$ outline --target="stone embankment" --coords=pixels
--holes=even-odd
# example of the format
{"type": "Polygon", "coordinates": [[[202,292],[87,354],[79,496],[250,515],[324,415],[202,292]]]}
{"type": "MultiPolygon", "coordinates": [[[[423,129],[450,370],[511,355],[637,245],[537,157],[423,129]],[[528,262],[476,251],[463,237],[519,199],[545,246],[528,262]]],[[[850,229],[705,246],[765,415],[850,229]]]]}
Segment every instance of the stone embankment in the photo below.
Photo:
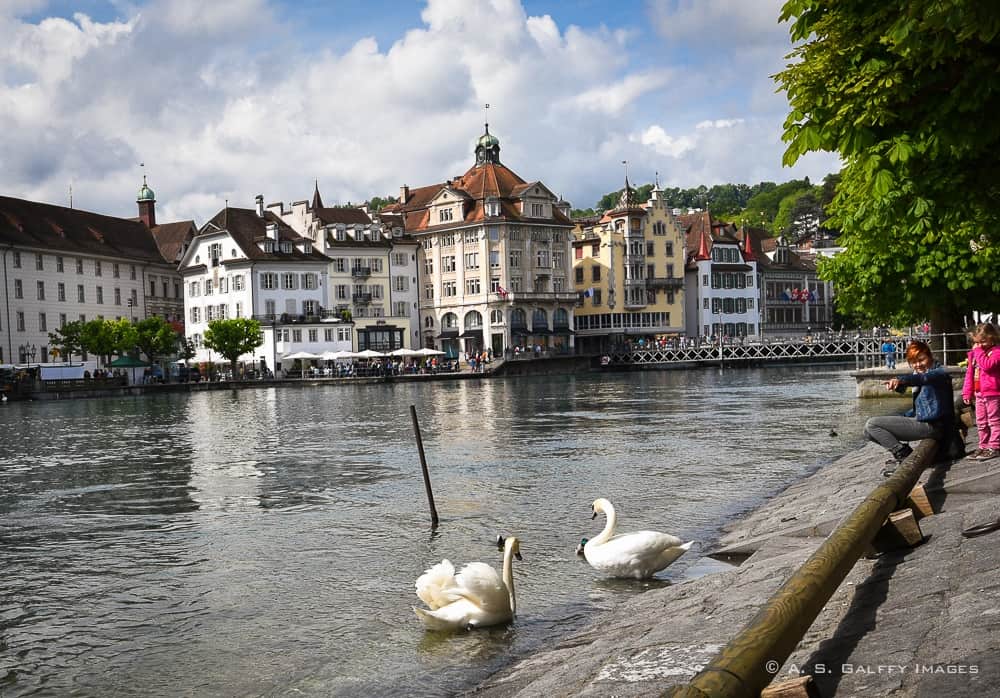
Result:
{"type": "MultiPolygon", "coordinates": [[[[936,513],[918,521],[925,541],[914,548],[892,551],[858,561],[788,659],[772,668],[776,682],[810,673],[820,696],[994,696],[1000,683],[1000,531],[964,538],[962,530],[1000,518],[1000,459],[982,462],[965,459],[927,470],[920,476],[936,513]]],[[[642,594],[596,618],[588,629],[505,669],[477,688],[474,694],[494,698],[513,696],[654,696],[686,683],[744,627],[771,596],[819,546],[840,521],[880,483],[885,451],[869,444],[795,484],[744,519],[728,526],[714,550],[727,549],[740,566],[642,594]]]]}

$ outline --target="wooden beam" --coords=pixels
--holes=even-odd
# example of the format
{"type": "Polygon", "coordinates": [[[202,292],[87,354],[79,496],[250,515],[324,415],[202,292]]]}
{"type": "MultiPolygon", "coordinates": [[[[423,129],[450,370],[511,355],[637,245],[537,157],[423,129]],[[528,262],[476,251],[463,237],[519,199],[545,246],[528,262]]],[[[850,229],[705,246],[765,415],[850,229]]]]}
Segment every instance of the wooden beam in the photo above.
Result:
{"type": "Polygon", "coordinates": [[[909,494],[905,504],[913,513],[917,520],[934,514],[935,513],[924,488],[923,485],[918,484],[909,494]]]}
{"type": "Polygon", "coordinates": [[[760,694],[760,698],[820,698],[820,695],[811,675],[807,675],[774,683],[762,690],[760,694]]]}

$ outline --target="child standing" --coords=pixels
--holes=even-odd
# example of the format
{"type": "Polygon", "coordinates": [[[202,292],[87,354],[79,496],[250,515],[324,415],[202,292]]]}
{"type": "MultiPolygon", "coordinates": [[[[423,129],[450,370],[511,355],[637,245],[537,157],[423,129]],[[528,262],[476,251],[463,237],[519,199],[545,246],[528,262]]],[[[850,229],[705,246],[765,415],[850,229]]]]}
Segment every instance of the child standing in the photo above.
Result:
{"type": "Polygon", "coordinates": [[[993,323],[981,323],[970,334],[974,347],[969,353],[967,371],[962,392],[963,402],[970,404],[975,398],[975,410],[979,441],[979,448],[970,458],[980,461],[990,460],[1000,456],[1000,346],[1000,332],[993,323]]]}

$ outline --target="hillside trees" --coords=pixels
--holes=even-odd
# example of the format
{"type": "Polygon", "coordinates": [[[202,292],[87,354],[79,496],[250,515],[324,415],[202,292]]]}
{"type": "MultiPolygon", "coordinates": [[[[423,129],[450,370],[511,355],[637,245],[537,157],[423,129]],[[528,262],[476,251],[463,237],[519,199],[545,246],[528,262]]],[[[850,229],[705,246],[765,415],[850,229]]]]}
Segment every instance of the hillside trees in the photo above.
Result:
{"type": "Polygon", "coordinates": [[[873,321],[913,322],[929,317],[936,330],[958,329],[968,311],[996,308],[1000,297],[1000,246],[1000,187],[996,176],[997,148],[1000,143],[1000,45],[1000,6],[975,0],[887,0],[878,4],[857,0],[834,3],[819,0],[787,0],[780,18],[791,19],[791,39],[801,43],[790,56],[792,60],[776,78],[792,106],[785,123],[786,166],[812,150],[838,152],[845,163],[829,212],[846,251],[820,265],[820,274],[837,285],[840,310],[860,313],[873,321]]]}

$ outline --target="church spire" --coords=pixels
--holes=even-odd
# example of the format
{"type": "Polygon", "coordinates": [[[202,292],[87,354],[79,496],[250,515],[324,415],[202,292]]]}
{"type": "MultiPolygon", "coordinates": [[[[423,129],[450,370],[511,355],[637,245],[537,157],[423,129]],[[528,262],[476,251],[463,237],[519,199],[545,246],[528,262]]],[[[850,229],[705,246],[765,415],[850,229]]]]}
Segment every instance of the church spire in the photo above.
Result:
{"type": "Polygon", "coordinates": [[[311,205],[312,211],[318,210],[324,208],[323,204],[318,188],[318,179],[313,181],[315,182],[314,189],[314,193],[311,205]]]}
{"type": "Polygon", "coordinates": [[[488,126],[488,114],[489,104],[485,104],[485,108],[487,111],[487,119],[485,123],[485,132],[478,140],[474,151],[476,156],[476,165],[480,166],[488,163],[501,164],[499,159],[500,143],[498,139],[493,135],[489,133],[488,126]]]}

